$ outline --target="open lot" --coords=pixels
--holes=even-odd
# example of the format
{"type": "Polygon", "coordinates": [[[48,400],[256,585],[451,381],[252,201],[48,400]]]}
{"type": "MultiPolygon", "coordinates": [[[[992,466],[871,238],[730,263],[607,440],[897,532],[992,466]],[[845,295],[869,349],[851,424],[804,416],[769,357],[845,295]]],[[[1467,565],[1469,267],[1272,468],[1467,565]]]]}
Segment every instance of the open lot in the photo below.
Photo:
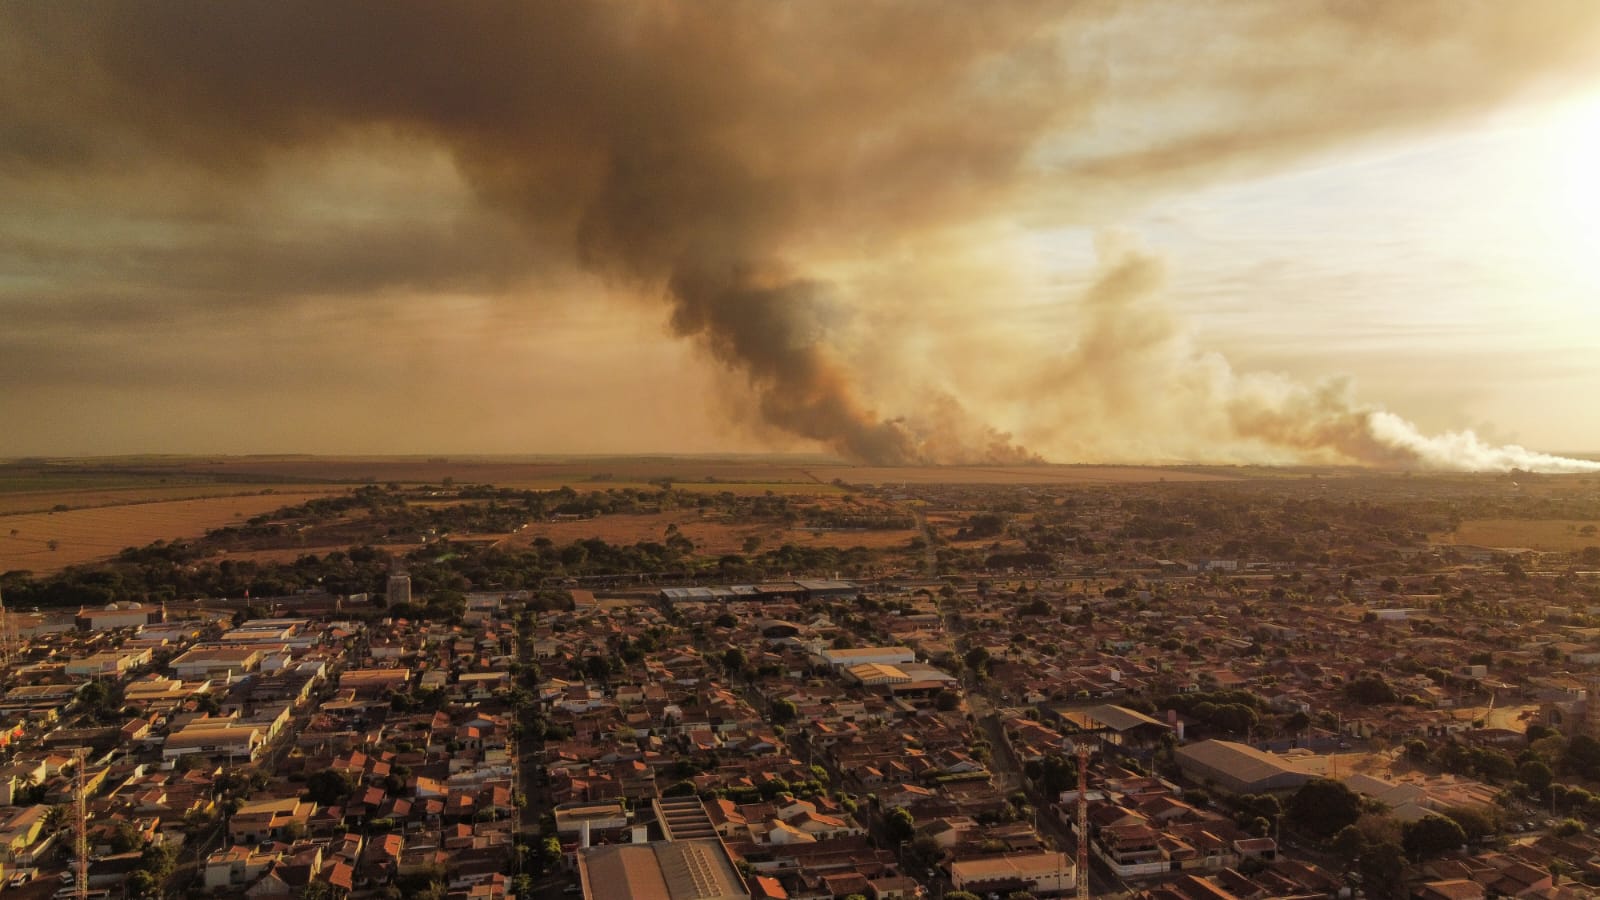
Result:
{"type": "Polygon", "coordinates": [[[1435,536],[1442,542],[1501,548],[1524,548],[1542,551],[1568,552],[1581,550],[1589,546],[1600,546],[1600,521],[1571,520],[1480,519],[1463,521],[1454,533],[1435,536]]]}
{"type": "Polygon", "coordinates": [[[140,503],[63,511],[0,516],[0,571],[24,569],[43,574],[54,572],[71,565],[109,558],[125,548],[144,545],[154,541],[197,537],[212,529],[327,494],[327,489],[314,492],[277,493],[140,503]]]}

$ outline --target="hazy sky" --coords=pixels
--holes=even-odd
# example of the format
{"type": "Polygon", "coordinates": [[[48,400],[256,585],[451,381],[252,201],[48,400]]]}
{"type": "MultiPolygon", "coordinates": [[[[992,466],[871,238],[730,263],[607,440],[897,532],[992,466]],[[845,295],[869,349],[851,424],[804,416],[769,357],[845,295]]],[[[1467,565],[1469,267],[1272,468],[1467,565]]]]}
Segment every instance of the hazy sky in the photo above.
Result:
{"type": "Polygon", "coordinates": [[[1600,452],[1600,214],[1600,5],[1589,0],[1358,2],[1295,0],[1057,4],[755,2],[570,4],[0,3],[0,456],[176,452],[481,453],[822,450],[869,461],[1312,461],[1493,468],[1548,462],[1500,443],[1558,452],[1600,452]]]}

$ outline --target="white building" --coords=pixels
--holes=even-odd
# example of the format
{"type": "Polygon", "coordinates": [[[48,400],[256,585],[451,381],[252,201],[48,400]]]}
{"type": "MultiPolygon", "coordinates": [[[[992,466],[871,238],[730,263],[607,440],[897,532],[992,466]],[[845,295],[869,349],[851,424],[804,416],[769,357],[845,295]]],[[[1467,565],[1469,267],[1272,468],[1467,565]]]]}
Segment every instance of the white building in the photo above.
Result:
{"type": "Polygon", "coordinates": [[[205,718],[197,720],[168,736],[163,749],[163,759],[172,762],[183,756],[193,754],[214,758],[226,757],[231,759],[253,761],[264,745],[266,738],[263,726],[253,723],[244,723],[228,718],[205,718]]]}
{"type": "Polygon", "coordinates": [[[818,655],[826,664],[836,669],[866,664],[893,665],[915,663],[915,652],[911,648],[903,646],[886,647],[848,648],[844,649],[830,648],[821,650],[818,655]]]}
{"type": "Polygon", "coordinates": [[[989,893],[1016,890],[1018,885],[1036,895],[1063,895],[1077,890],[1075,864],[1065,852],[1037,852],[957,861],[950,865],[952,888],[982,895],[989,893]]]}

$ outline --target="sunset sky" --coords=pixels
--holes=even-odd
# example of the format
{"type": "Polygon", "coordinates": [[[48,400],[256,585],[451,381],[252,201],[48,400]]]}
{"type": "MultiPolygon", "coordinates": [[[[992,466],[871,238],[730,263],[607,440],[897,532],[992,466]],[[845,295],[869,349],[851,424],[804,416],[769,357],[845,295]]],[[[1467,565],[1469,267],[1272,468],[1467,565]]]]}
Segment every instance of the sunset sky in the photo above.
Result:
{"type": "Polygon", "coordinates": [[[875,462],[1318,462],[1489,469],[1549,462],[1533,453],[1600,454],[1600,48],[1600,4],[1590,0],[1153,2],[1092,4],[730,3],[6,4],[0,14],[0,456],[146,453],[502,453],[810,451],[875,462]]]}

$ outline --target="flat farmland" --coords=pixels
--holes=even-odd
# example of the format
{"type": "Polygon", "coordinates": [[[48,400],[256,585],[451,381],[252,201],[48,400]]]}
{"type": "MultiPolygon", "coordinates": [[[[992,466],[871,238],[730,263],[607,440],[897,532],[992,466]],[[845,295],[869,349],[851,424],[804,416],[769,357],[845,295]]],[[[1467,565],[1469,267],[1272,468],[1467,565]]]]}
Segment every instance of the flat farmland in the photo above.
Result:
{"type": "Polygon", "coordinates": [[[1579,551],[1589,546],[1600,546],[1600,521],[1571,520],[1480,519],[1463,521],[1455,532],[1436,536],[1441,542],[1500,548],[1525,548],[1542,551],[1559,552],[1579,551]]]}
{"type": "MultiPolygon", "coordinates": [[[[261,494],[261,488],[233,483],[190,483],[121,488],[62,488],[39,490],[0,492],[0,518],[20,513],[47,512],[59,506],[75,509],[261,494]]],[[[279,493],[311,496],[342,492],[345,488],[329,485],[275,485],[271,488],[279,493]]]]}
{"type": "Polygon", "coordinates": [[[516,534],[507,536],[500,542],[503,547],[526,547],[542,536],[559,546],[595,537],[615,546],[648,541],[664,542],[669,527],[676,526],[679,533],[694,543],[698,553],[705,555],[743,554],[746,541],[753,537],[760,541],[760,549],[772,549],[787,543],[803,546],[854,547],[881,548],[902,545],[920,533],[913,529],[830,529],[757,522],[735,523],[709,517],[701,517],[692,509],[639,515],[611,515],[588,519],[532,523],[516,534]]]}
{"type": "Polygon", "coordinates": [[[71,565],[108,559],[129,546],[143,546],[154,541],[198,537],[211,529],[329,494],[328,488],[317,491],[243,495],[129,504],[46,513],[30,513],[0,516],[0,571],[24,569],[40,574],[52,573],[71,565]]]}
{"type": "Polygon", "coordinates": [[[510,488],[552,489],[565,485],[577,490],[644,485],[665,479],[688,490],[775,491],[837,491],[835,483],[861,484],[1079,485],[1170,482],[1181,483],[1247,480],[1268,477],[1302,477],[1304,472],[1240,467],[1179,467],[1092,465],[942,466],[871,467],[806,457],[748,458],[642,457],[508,458],[492,457],[238,457],[144,461],[122,466],[122,470],[149,476],[290,482],[387,483],[486,483],[510,488]]]}
{"type": "Polygon", "coordinates": [[[770,485],[809,484],[829,490],[793,462],[736,459],[656,457],[594,457],[548,460],[511,460],[496,458],[298,457],[276,458],[244,458],[192,460],[139,468],[146,474],[167,473],[183,477],[244,478],[296,481],[428,483],[489,484],[506,487],[533,487],[551,489],[566,485],[577,490],[648,484],[662,479],[732,489],[739,484],[770,485]]]}

